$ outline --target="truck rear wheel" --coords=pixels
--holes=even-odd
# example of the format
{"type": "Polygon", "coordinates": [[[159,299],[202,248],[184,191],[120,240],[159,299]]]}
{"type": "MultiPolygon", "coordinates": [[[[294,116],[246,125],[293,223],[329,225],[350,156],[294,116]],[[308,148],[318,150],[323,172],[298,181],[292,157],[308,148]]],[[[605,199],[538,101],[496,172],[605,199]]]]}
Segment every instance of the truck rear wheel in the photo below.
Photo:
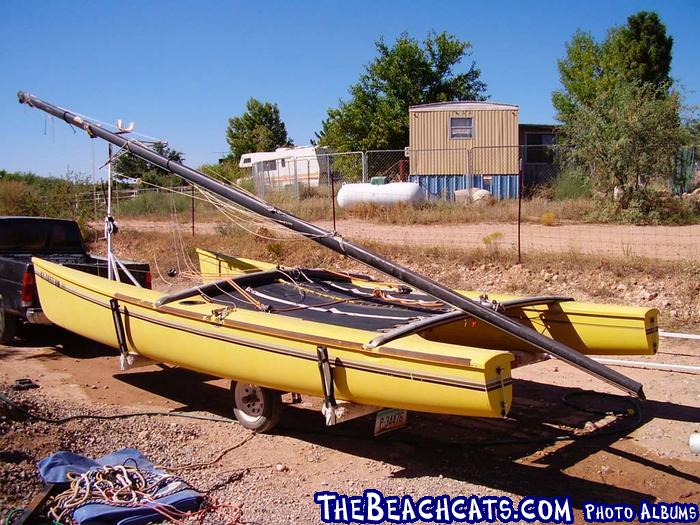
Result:
{"type": "Polygon", "coordinates": [[[231,388],[233,403],[233,411],[237,421],[245,428],[260,433],[268,432],[274,428],[279,420],[281,413],[281,395],[278,391],[256,385],[232,381],[231,388]]]}
{"type": "Polygon", "coordinates": [[[8,344],[12,342],[16,334],[18,323],[19,322],[17,316],[6,311],[0,306],[0,344],[8,344]]]}

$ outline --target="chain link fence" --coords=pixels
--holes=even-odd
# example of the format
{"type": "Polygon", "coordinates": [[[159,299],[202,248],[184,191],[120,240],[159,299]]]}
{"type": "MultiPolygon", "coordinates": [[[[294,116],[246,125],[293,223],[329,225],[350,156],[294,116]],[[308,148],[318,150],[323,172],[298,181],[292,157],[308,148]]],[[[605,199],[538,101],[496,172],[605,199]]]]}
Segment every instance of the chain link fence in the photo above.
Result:
{"type": "MultiPolygon", "coordinates": [[[[559,177],[568,176],[572,185],[579,182],[574,169],[568,165],[568,151],[551,143],[524,146],[460,148],[420,150],[413,149],[377,150],[336,154],[320,153],[312,158],[297,158],[287,162],[296,178],[275,180],[268,171],[256,184],[256,190],[263,196],[272,189],[286,188],[300,199],[310,196],[328,200],[320,207],[316,206],[314,219],[346,236],[382,242],[395,242],[402,245],[435,246],[457,249],[512,250],[524,255],[531,253],[573,253],[619,257],[645,257],[672,260],[694,260],[700,257],[700,225],[674,226],[637,226],[591,222],[599,204],[580,188],[564,187],[564,195],[554,195],[561,184],[552,185],[559,177]],[[351,182],[383,184],[394,182],[416,182],[422,187],[428,199],[426,204],[414,209],[385,210],[372,215],[371,209],[359,213],[336,209],[334,197],[342,184],[351,182]],[[455,202],[456,191],[486,189],[492,197],[483,202],[455,202]]],[[[684,152],[678,172],[686,191],[691,186],[695,157],[684,152]]]]}

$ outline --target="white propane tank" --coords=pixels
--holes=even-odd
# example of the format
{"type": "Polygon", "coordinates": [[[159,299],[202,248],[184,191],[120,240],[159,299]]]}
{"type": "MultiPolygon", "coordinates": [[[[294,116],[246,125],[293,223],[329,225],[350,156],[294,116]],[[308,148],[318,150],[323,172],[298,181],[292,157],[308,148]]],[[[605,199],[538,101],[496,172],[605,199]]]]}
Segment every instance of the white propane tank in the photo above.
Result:
{"type": "Polygon", "coordinates": [[[700,454],[700,433],[692,433],[689,438],[689,447],[692,453],[696,454],[700,454]]]}
{"type": "Polygon", "coordinates": [[[338,205],[342,208],[350,208],[362,204],[373,204],[381,206],[392,205],[400,203],[411,204],[419,203],[425,199],[425,193],[418,183],[410,182],[396,182],[381,185],[377,185],[366,183],[349,183],[343,184],[338,193],[337,198],[338,205]]]}

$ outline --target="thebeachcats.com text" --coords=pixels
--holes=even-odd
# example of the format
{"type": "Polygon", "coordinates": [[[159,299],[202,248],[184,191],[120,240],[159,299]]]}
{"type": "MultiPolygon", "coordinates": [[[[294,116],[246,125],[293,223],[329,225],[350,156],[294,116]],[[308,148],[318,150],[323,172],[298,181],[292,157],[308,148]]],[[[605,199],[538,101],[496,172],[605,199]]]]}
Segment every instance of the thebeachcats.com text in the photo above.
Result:
{"type": "MultiPolygon", "coordinates": [[[[574,509],[570,497],[524,497],[516,502],[507,497],[470,495],[466,496],[423,496],[417,499],[407,495],[394,495],[386,496],[378,490],[367,489],[360,495],[347,495],[329,491],[315,492],[314,501],[319,507],[321,521],[325,523],[361,524],[399,523],[485,523],[534,522],[564,524],[574,523],[574,509]]],[[[613,504],[598,502],[585,502],[581,508],[584,521],[591,523],[630,522],[693,523],[698,521],[699,515],[698,506],[690,503],[672,503],[643,501],[639,505],[613,504]]]]}

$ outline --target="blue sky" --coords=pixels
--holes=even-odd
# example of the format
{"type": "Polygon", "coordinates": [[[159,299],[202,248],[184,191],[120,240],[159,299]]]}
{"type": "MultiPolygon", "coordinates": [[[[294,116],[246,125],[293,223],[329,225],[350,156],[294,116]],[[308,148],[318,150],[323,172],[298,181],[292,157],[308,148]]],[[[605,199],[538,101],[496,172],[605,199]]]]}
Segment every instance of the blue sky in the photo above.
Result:
{"type": "Polygon", "coordinates": [[[402,30],[421,39],[431,30],[445,30],[473,43],[473,54],[492,100],[520,105],[520,122],[553,122],[550,93],[559,86],[556,61],[563,56],[565,43],[579,27],[602,39],[610,26],[623,24],[627,16],[643,9],[658,11],[675,43],[672,76],[684,86],[688,103],[700,104],[700,36],[700,4],[696,1],[636,1],[450,2],[444,1],[386,2],[226,2],[183,0],[177,1],[3,1],[0,28],[0,168],[57,176],[69,169],[91,175],[94,155],[98,166],[106,159],[106,144],[89,140],[57,121],[53,125],[41,112],[17,104],[15,93],[24,89],[48,101],[106,122],[136,121],[138,132],[168,140],[173,147],[184,152],[190,166],[215,161],[226,148],[225,131],[228,117],[241,113],[249,96],[278,103],[290,135],[298,145],[308,143],[330,107],[335,106],[374,55],[374,41],[382,34],[390,43],[402,30]]]}

